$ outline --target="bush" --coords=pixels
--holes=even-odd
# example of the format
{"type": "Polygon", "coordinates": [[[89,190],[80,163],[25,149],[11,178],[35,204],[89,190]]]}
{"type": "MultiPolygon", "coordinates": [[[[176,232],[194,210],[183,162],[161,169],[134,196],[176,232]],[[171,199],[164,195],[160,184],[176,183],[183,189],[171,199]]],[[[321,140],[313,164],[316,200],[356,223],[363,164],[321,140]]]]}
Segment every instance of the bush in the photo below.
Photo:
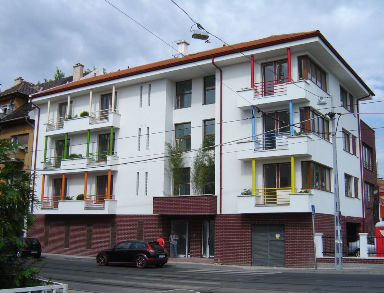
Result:
{"type": "Polygon", "coordinates": [[[242,190],[241,195],[252,195],[252,191],[249,189],[243,189],[243,192],[242,190]]]}
{"type": "Polygon", "coordinates": [[[84,200],[84,194],[79,194],[78,196],[77,194],[76,200],[84,200]]]}
{"type": "Polygon", "coordinates": [[[82,155],[80,154],[70,154],[68,157],[68,159],[78,159],[82,158],[82,155]]]}
{"type": "Polygon", "coordinates": [[[89,116],[89,112],[85,111],[84,111],[80,113],[80,117],[88,117],[89,116]]]}
{"type": "Polygon", "coordinates": [[[64,200],[72,200],[73,198],[67,195],[65,195],[64,200]]]}

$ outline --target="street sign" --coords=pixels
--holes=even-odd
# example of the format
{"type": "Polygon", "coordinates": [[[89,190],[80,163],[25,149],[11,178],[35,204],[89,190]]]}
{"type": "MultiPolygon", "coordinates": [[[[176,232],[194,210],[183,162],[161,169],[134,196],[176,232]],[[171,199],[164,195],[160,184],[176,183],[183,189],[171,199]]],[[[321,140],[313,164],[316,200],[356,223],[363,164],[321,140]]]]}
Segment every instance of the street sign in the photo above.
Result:
{"type": "Polygon", "coordinates": [[[315,216],[315,206],[313,205],[311,205],[312,211],[312,216],[315,216]]]}

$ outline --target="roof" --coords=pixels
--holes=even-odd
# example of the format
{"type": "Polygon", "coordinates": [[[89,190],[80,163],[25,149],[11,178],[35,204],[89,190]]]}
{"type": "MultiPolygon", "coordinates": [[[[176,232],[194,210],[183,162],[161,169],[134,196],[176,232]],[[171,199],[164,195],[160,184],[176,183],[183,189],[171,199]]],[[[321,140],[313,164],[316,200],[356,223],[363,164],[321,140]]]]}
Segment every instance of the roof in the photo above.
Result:
{"type": "Polygon", "coordinates": [[[15,110],[6,115],[2,118],[0,120],[0,124],[16,120],[25,118],[25,117],[29,118],[29,117],[28,113],[33,109],[33,105],[30,103],[26,103],[19,107],[15,110]]]}
{"type": "Polygon", "coordinates": [[[31,94],[36,93],[36,86],[33,84],[29,82],[25,81],[21,81],[20,83],[9,88],[1,92],[0,93],[0,97],[7,96],[13,94],[23,94],[28,96],[31,94]]]}
{"type": "Polygon", "coordinates": [[[71,83],[46,90],[32,95],[32,99],[38,97],[60,92],[78,88],[99,83],[113,80],[153,71],[208,59],[231,54],[270,46],[315,37],[319,37],[325,44],[348,69],[370,94],[374,96],[374,93],[331,45],[319,31],[315,31],[276,35],[270,36],[262,39],[225,46],[192,54],[187,55],[181,58],[176,58],[168,59],[148,64],[126,69],[86,79],[76,81],[71,83]]]}

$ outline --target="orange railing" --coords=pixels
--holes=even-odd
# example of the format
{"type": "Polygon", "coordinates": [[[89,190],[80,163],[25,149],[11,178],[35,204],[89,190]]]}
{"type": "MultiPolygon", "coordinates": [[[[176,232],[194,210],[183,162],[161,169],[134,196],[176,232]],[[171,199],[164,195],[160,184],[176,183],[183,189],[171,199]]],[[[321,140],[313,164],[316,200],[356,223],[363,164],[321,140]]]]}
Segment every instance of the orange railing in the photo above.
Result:
{"type": "MultiPolygon", "coordinates": [[[[102,210],[105,206],[105,199],[109,199],[107,195],[86,195],[85,202],[85,208],[87,209],[98,208],[102,208],[102,210]]],[[[112,195],[111,198],[112,200],[112,195]]]]}
{"type": "Polygon", "coordinates": [[[282,95],[286,93],[287,91],[287,86],[288,78],[283,78],[285,79],[280,79],[267,81],[259,82],[254,84],[254,96],[257,97],[261,97],[275,95],[282,95]]]}
{"type": "Polygon", "coordinates": [[[43,209],[51,209],[58,208],[58,201],[61,200],[61,196],[45,196],[42,198],[41,207],[43,209]]]}

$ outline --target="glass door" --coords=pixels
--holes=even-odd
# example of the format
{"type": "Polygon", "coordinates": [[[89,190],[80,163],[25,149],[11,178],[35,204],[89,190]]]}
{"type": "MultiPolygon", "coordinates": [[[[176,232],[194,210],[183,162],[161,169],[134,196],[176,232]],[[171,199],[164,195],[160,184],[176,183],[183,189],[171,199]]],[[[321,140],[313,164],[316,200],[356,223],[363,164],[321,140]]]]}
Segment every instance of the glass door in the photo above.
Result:
{"type": "Polygon", "coordinates": [[[110,141],[110,134],[100,134],[98,137],[98,155],[97,160],[100,161],[105,161],[107,158],[108,153],[109,155],[110,147],[109,145],[110,141]]]}
{"type": "Polygon", "coordinates": [[[214,255],[214,229],[215,221],[213,220],[204,220],[203,222],[202,241],[202,253],[203,257],[207,258],[215,256],[214,255]]]}
{"type": "Polygon", "coordinates": [[[171,230],[173,230],[178,237],[179,239],[177,245],[177,251],[178,257],[188,257],[189,255],[189,236],[188,225],[188,221],[182,220],[175,220],[171,222],[171,230]]]}
{"type": "Polygon", "coordinates": [[[112,106],[112,94],[104,94],[106,95],[101,95],[100,104],[100,119],[103,120],[108,120],[108,114],[112,106]]]}
{"type": "Polygon", "coordinates": [[[264,203],[269,204],[275,204],[277,200],[277,195],[276,191],[277,185],[277,180],[276,176],[277,172],[277,164],[268,164],[264,165],[264,189],[265,187],[264,193],[265,197],[264,199],[264,203]]]}

